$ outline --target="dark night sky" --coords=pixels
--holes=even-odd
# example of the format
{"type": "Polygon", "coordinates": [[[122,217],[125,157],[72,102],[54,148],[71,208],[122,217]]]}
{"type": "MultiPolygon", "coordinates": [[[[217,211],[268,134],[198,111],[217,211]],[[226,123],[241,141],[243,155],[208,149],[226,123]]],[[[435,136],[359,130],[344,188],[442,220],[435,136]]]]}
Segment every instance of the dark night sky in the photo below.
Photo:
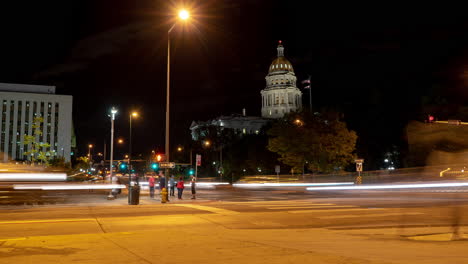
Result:
{"type": "MultiPolygon", "coordinates": [[[[463,8],[436,6],[325,6],[314,3],[305,5],[302,1],[250,0],[207,0],[203,1],[184,1],[185,5],[194,9],[194,21],[192,25],[175,27],[172,36],[171,130],[173,134],[171,144],[182,144],[189,140],[189,126],[192,120],[205,120],[224,114],[239,113],[246,107],[248,115],[259,115],[261,106],[260,94],[269,65],[276,55],[276,42],[283,39],[286,57],[292,62],[299,81],[312,75],[313,101],[315,109],[326,107],[343,111],[350,128],[355,129],[360,137],[359,144],[385,146],[400,143],[407,120],[420,118],[421,97],[425,95],[440,95],[456,105],[466,105],[468,91],[463,79],[467,75],[468,47],[468,20],[463,8]]],[[[167,35],[177,1],[80,0],[24,6],[3,8],[2,34],[0,82],[57,85],[58,93],[74,95],[74,122],[79,148],[84,152],[88,143],[93,143],[102,149],[103,142],[109,138],[110,123],[106,113],[113,104],[121,110],[116,122],[116,137],[128,137],[128,112],[132,109],[140,110],[142,117],[133,123],[134,143],[135,152],[146,153],[153,149],[163,150],[167,35]]],[[[307,104],[307,90],[303,97],[307,104]]]]}

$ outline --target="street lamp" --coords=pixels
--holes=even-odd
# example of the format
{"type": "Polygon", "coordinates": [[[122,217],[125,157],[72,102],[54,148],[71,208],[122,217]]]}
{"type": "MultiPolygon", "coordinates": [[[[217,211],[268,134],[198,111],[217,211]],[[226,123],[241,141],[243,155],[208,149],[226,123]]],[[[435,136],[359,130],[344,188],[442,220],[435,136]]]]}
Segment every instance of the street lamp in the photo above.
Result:
{"type": "Polygon", "coordinates": [[[93,146],[94,145],[90,144],[88,146],[88,157],[91,161],[91,149],[93,146]]]}
{"type": "MultiPolygon", "coordinates": [[[[112,183],[113,165],[113,152],[114,134],[114,124],[115,116],[118,111],[113,106],[111,110],[111,116],[110,114],[111,120],[111,139],[110,158],[110,174],[109,179],[110,183],[112,183]]],[[[116,198],[112,195],[112,191],[111,190],[107,199],[111,200],[116,198]]]]}
{"type": "Polygon", "coordinates": [[[125,143],[124,142],[124,140],[122,139],[118,139],[118,143],[121,144],[125,143]]]}
{"type": "MultiPolygon", "coordinates": [[[[166,161],[170,161],[169,143],[170,143],[169,133],[170,119],[170,34],[174,27],[175,27],[176,23],[174,23],[174,25],[168,30],[167,57],[167,78],[166,97],[166,101],[165,132],[165,149],[166,161]]],[[[178,15],[180,20],[184,21],[188,19],[190,16],[188,12],[188,11],[183,9],[179,11],[178,15]]],[[[169,169],[166,169],[166,177],[170,176],[169,175],[169,169]]]]}
{"type": "MultiPolygon", "coordinates": [[[[132,120],[134,117],[138,117],[138,113],[136,112],[132,112],[130,115],[130,128],[129,143],[128,162],[128,171],[129,169],[128,176],[128,183],[130,187],[130,183],[132,180],[132,165],[130,165],[130,161],[132,158],[132,120]]],[[[127,155],[124,156],[127,157],[127,155]]]]}

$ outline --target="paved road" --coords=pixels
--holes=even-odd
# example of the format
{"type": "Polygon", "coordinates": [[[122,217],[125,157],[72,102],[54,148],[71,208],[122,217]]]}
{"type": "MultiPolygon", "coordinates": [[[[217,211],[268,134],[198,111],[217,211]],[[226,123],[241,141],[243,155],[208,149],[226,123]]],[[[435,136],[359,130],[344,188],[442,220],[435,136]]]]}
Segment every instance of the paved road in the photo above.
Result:
{"type": "MultiPolygon", "coordinates": [[[[453,224],[459,222],[459,233],[466,231],[468,206],[463,196],[455,206],[447,196],[431,198],[433,202],[427,202],[428,198],[409,194],[401,196],[380,193],[381,197],[356,195],[343,195],[339,197],[318,197],[314,194],[300,194],[296,191],[292,192],[263,190],[240,192],[237,198],[243,201],[214,201],[205,199],[193,200],[175,200],[168,204],[162,204],[157,200],[143,199],[144,205],[132,206],[125,205],[125,198],[111,201],[113,206],[97,203],[27,207],[9,207],[0,214],[0,263],[185,263],[367,263],[468,263],[467,241],[450,241],[454,231],[453,224]],[[257,196],[265,200],[254,201],[257,196]],[[287,197],[295,199],[281,199],[287,197]]],[[[200,196],[215,195],[216,191],[201,191],[200,196]]],[[[224,189],[223,193],[238,191],[224,189]]]]}

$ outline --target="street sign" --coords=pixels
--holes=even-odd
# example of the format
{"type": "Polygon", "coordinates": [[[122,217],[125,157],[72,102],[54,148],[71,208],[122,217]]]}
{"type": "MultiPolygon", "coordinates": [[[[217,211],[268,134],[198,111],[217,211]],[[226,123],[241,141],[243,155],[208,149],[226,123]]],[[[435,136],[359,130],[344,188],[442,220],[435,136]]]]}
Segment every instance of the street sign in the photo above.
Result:
{"type": "Polygon", "coordinates": [[[201,166],[201,155],[197,154],[196,155],[196,166],[201,166]]]}
{"type": "Polygon", "coordinates": [[[356,164],[356,171],[358,172],[362,172],[362,164],[363,166],[364,159],[357,159],[355,160],[356,164]]]}
{"type": "Polygon", "coordinates": [[[276,174],[280,173],[280,165],[276,165],[275,168],[275,173],[278,173],[276,174]]]}
{"type": "Polygon", "coordinates": [[[159,168],[175,168],[175,162],[159,162],[159,168]]]}

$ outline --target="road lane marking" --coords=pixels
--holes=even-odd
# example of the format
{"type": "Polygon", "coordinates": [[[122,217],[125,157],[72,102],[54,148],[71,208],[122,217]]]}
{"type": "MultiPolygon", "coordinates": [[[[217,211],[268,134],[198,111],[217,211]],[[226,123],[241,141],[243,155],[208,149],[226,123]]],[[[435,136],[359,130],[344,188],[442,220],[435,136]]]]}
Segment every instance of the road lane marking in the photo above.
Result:
{"type": "Polygon", "coordinates": [[[343,218],[368,217],[377,217],[396,216],[419,215],[423,215],[424,213],[417,212],[413,212],[411,213],[388,213],[374,214],[370,214],[350,215],[346,215],[328,216],[318,217],[316,218],[323,219],[339,219],[343,218]]]}
{"type": "Polygon", "coordinates": [[[5,221],[0,221],[0,224],[20,224],[39,223],[50,223],[69,222],[83,222],[90,221],[95,222],[95,219],[91,218],[85,218],[81,219],[54,219],[34,220],[25,220],[5,221]]]}
{"type": "Polygon", "coordinates": [[[327,208],[355,208],[359,206],[346,205],[340,206],[341,205],[337,205],[335,206],[284,206],[272,207],[266,208],[272,210],[291,209],[310,209],[327,208]]]}
{"type": "Polygon", "coordinates": [[[269,203],[261,204],[250,205],[248,206],[257,207],[263,207],[267,206],[272,207],[279,207],[292,206],[290,207],[297,206],[307,206],[305,205],[312,206],[334,206],[337,204],[329,203],[316,204],[312,203],[295,203],[291,204],[291,202],[284,202],[280,203],[276,203],[268,204],[269,203]]]}
{"type": "Polygon", "coordinates": [[[0,239],[0,241],[14,241],[25,240],[28,238],[24,237],[19,237],[17,238],[2,239],[0,239]]]}
{"type": "Polygon", "coordinates": [[[301,213],[319,213],[326,212],[330,213],[331,212],[348,212],[359,211],[378,210],[383,210],[383,208],[367,209],[369,208],[351,208],[347,209],[323,209],[313,210],[315,209],[307,210],[298,210],[286,211],[289,213],[294,213],[292,214],[301,213]]]}
{"type": "Polygon", "coordinates": [[[235,211],[224,209],[213,207],[200,205],[190,204],[174,204],[175,206],[179,206],[191,208],[199,210],[207,211],[212,212],[217,214],[226,215],[236,215],[241,213],[235,211]]]}

